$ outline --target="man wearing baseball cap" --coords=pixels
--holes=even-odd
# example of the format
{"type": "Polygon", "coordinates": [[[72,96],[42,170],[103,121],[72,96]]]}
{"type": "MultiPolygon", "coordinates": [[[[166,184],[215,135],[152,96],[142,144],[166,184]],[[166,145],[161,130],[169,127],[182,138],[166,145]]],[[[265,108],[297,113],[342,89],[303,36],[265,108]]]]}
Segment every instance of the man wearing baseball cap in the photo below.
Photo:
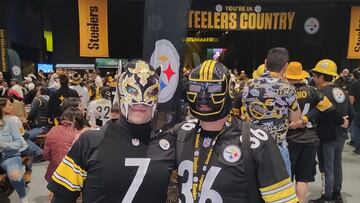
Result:
{"type": "MultiPolygon", "coordinates": [[[[325,188],[323,188],[323,195],[318,199],[309,201],[312,202],[343,202],[340,192],[342,188],[342,153],[345,141],[347,138],[347,129],[342,127],[348,127],[346,126],[339,126],[330,115],[324,114],[319,117],[316,121],[317,125],[317,131],[320,141],[319,151],[318,155],[320,172],[323,177],[325,177],[325,188]]],[[[312,70],[316,86],[331,102],[334,106],[337,112],[343,117],[349,117],[350,123],[354,115],[354,113],[348,95],[343,89],[333,84],[334,78],[338,76],[337,71],[337,66],[335,62],[329,59],[323,59],[318,62],[312,70]]]]}
{"type": "Polygon", "coordinates": [[[308,183],[315,181],[316,162],[315,159],[319,144],[319,140],[315,128],[315,118],[319,116],[322,112],[330,114],[339,120],[339,125],[343,123],[347,126],[348,122],[347,119],[343,119],[335,110],[328,98],[315,88],[308,85],[303,80],[310,75],[305,71],[304,71],[300,62],[293,61],[289,63],[285,73],[285,76],[289,83],[295,87],[297,99],[303,116],[299,123],[301,127],[296,129],[290,129],[296,126],[294,122],[289,125],[289,130],[286,137],[288,144],[291,165],[292,179],[296,179],[296,192],[299,199],[300,203],[304,203],[306,200],[308,189],[308,183]]]}

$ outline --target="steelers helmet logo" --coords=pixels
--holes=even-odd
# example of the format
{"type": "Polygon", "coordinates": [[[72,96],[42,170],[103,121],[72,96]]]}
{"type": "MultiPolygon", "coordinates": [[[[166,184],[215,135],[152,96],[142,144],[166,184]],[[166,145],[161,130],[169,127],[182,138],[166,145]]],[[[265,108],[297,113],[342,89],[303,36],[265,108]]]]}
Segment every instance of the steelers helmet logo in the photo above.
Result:
{"type": "Polygon", "coordinates": [[[160,148],[166,151],[167,150],[170,148],[170,144],[168,140],[164,139],[161,139],[159,142],[159,144],[160,148]]]}
{"type": "Polygon", "coordinates": [[[263,119],[265,116],[267,111],[268,111],[264,103],[260,102],[253,102],[251,103],[250,103],[249,107],[249,111],[252,116],[253,117],[257,119],[263,119]]]}
{"type": "Polygon", "coordinates": [[[226,147],[223,152],[223,157],[226,161],[230,163],[234,163],[238,161],[241,157],[241,152],[239,147],[234,145],[230,145],[226,147]]]}
{"type": "Polygon", "coordinates": [[[320,23],[318,19],[313,17],[311,17],[307,19],[304,24],[304,28],[307,33],[312,35],[317,33],[318,32],[320,27],[320,23]]]}
{"type": "Polygon", "coordinates": [[[333,96],[337,103],[341,103],[344,102],[345,98],[345,96],[344,92],[340,89],[335,87],[335,88],[332,89],[332,92],[333,96]]]}
{"type": "Polygon", "coordinates": [[[159,97],[159,103],[165,103],[171,100],[178,86],[179,76],[180,58],[178,52],[170,41],[164,39],[156,41],[155,49],[151,56],[150,63],[153,67],[157,67],[161,66],[160,85],[160,89],[161,89],[159,97]]]}

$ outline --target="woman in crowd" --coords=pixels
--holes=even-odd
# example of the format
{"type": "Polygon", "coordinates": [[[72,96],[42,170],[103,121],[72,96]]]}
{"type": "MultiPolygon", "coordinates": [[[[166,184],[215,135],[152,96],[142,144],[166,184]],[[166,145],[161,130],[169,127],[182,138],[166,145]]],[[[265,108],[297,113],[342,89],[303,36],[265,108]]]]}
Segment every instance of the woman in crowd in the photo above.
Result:
{"type": "MultiPolygon", "coordinates": [[[[24,147],[25,143],[21,137],[18,125],[15,120],[5,115],[3,106],[0,106],[0,150],[1,154],[0,159],[0,167],[5,170],[9,179],[11,184],[19,195],[21,203],[26,203],[28,202],[26,197],[25,184],[24,180],[22,176],[22,172],[21,168],[22,166],[22,162],[19,150],[24,147]]],[[[10,103],[10,100],[7,101],[10,103]]]]}
{"type": "Polygon", "coordinates": [[[46,139],[44,147],[44,158],[50,161],[49,166],[47,170],[45,175],[45,179],[49,182],[53,173],[64,157],[67,153],[72,144],[76,134],[84,127],[85,120],[83,115],[81,111],[77,108],[73,107],[69,107],[64,111],[62,115],[62,119],[59,125],[55,126],[50,130],[46,136],[46,139]]]}

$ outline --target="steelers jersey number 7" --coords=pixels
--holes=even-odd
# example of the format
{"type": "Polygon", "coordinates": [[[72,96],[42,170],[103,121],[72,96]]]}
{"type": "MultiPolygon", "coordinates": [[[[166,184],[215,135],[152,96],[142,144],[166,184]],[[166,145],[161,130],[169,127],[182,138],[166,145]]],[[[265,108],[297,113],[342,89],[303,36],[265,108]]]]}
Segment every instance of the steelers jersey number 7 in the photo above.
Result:
{"type": "Polygon", "coordinates": [[[130,167],[134,166],[138,166],[138,168],[134,178],[124,197],[122,201],[122,203],[128,203],[132,202],[145,176],[151,159],[149,158],[126,158],[125,161],[125,166],[129,166],[130,167]]]}
{"type": "MultiPolygon", "coordinates": [[[[200,197],[198,202],[200,203],[204,203],[208,200],[212,201],[210,202],[222,203],[223,201],[221,196],[218,192],[211,188],[217,176],[221,170],[221,168],[219,167],[211,166],[206,175],[203,182],[201,189],[200,197]]],[[[188,174],[188,177],[185,183],[182,183],[181,192],[181,194],[185,197],[185,201],[181,202],[181,200],[179,200],[179,202],[183,203],[189,203],[194,202],[193,197],[192,185],[193,183],[193,162],[189,160],[185,160],[180,163],[180,164],[178,168],[178,175],[184,177],[184,174],[188,174]]]]}

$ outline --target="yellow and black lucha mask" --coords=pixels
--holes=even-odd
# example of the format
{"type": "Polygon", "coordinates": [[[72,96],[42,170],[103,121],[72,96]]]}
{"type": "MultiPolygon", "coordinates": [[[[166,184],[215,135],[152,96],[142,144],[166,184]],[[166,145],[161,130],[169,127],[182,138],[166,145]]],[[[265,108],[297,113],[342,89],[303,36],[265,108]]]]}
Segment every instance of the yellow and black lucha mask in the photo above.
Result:
{"type": "Polygon", "coordinates": [[[230,111],[231,107],[231,102],[233,95],[230,90],[233,85],[230,80],[230,71],[221,63],[217,61],[213,60],[207,60],[194,69],[190,74],[187,89],[187,97],[189,101],[190,105],[190,110],[193,115],[200,120],[205,121],[215,121],[220,119],[228,115],[230,111]]]}
{"type": "Polygon", "coordinates": [[[141,60],[133,60],[133,61],[126,63],[123,68],[117,83],[117,90],[122,114],[128,119],[128,111],[130,107],[136,104],[141,104],[153,107],[152,117],[153,117],[158,101],[158,97],[160,93],[160,85],[159,78],[161,71],[160,67],[156,69],[146,62],[141,60]]]}

